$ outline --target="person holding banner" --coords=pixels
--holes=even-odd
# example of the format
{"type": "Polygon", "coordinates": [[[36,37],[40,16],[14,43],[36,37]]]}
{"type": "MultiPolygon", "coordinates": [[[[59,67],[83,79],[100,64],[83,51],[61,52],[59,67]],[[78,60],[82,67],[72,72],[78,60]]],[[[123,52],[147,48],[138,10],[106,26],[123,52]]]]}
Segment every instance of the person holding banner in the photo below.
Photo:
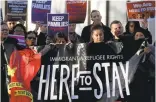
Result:
{"type": "Polygon", "coordinates": [[[90,42],[93,43],[99,43],[104,42],[104,32],[101,25],[96,25],[92,27],[91,36],[90,42]]]}
{"type": "Polygon", "coordinates": [[[91,19],[93,22],[94,23],[83,28],[81,35],[82,40],[85,42],[89,42],[90,41],[91,29],[93,25],[95,25],[100,24],[103,28],[103,29],[105,32],[104,36],[105,40],[106,41],[107,41],[113,38],[113,37],[110,31],[110,28],[104,25],[101,21],[102,17],[99,11],[97,10],[92,10],[91,15],[91,19]]]}
{"type": "Polygon", "coordinates": [[[30,83],[36,75],[40,68],[41,62],[41,56],[42,56],[47,53],[49,49],[43,49],[39,52],[36,51],[34,46],[36,43],[37,34],[33,31],[29,31],[25,36],[26,46],[26,48],[22,50],[16,51],[15,51],[11,54],[9,66],[8,64],[8,70],[9,70],[8,74],[11,78],[11,80],[9,84],[9,89],[8,91],[11,97],[10,98],[10,102],[21,102],[22,99],[25,102],[33,102],[33,96],[31,92],[31,85],[30,83]]]}
{"type": "Polygon", "coordinates": [[[147,36],[146,34],[142,29],[137,29],[135,32],[134,36],[133,34],[133,41],[131,41],[131,45],[129,46],[132,46],[130,51],[125,52],[132,57],[137,51],[144,54],[140,61],[133,80],[130,84],[129,86],[130,88],[130,95],[128,96],[125,95],[124,97],[126,98],[122,99],[118,99],[118,100],[122,100],[122,102],[153,102],[150,97],[154,96],[153,92],[154,88],[152,84],[154,80],[155,79],[150,77],[150,73],[154,73],[155,68],[154,67],[155,62],[154,55],[155,57],[154,50],[154,46],[149,45],[147,39],[146,40],[147,36]],[[152,91],[152,95],[151,93],[152,91]]]}
{"type": "MultiPolygon", "coordinates": [[[[140,29],[146,34],[148,39],[148,43],[151,44],[152,42],[152,36],[150,32],[149,33],[148,29],[146,25],[146,29],[141,27],[139,21],[128,21],[128,22],[125,27],[126,31],[127,32],[122,33],[127,36],[128,35],[133,36],[136,31],[136,30],[140,29]]],[[[142,25],[145,26],[145,24],[142,25]]]]}

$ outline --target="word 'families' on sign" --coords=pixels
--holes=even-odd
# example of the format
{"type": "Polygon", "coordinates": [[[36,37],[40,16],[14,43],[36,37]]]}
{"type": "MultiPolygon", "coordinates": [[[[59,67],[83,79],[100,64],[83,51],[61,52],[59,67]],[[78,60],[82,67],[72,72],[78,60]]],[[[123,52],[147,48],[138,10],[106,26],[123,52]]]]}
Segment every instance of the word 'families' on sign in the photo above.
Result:
{"type": "Polygon", "coordinates": [[[58,32],[63,32],[67,37],[68,32],[68,28],[69,22],[68,14],[50,14],[49,12],[47,20],[48,31],[48,34],[52,34],[53,35],[57,33],[58,32]]]}

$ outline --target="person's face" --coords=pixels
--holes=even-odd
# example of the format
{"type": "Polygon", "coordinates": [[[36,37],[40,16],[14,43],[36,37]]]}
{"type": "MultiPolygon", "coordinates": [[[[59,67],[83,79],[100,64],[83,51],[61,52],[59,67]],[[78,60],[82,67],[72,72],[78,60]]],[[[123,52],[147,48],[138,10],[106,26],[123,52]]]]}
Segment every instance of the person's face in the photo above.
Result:
{"type": "Polygon", "coordinates": [[[93,12],[91,15],[91,20],[96,24],[100,24],[101,22],[102,17],[101,16],[100,12],[93,12]]]}
{"type": "Polygon", "coordinates": [[[45,25],[41,25],[40,28],[41,32],[42,32],[46,33],[47,31],[47,26],[45,25]]]}
{"type": "Polygon", "coordinates": [[[138,19],[142,19],[142,15],[140,14],[138,14],[137,17],[138,19]]]}
{"type": "Polygon", "coordinates": [[[16,22],[12,21],[8,21],[7,23],[9,30],[12,30],[15,25],[16,25],[16,22]]]}
{"type": "Polygon", "coordinates": [[[0,30],[1,28],[0,36],[1,40],[3,40],[7,38],[8,36],[9,30],[7,25],[6,24],[2,24],[4,25],[1,25],[0,30]]]}
{"type": "Polygon", "coordinates": [[[20,27],[16,27],[14,30],[14,34],[17,35],[24,35],[24,30],[20,27]]]}
{"type": "Polygon", "coordinates": [[[69,32],[75,32],[76,26],[76,24],[69,24],[69,32]]]}
{"type": "Polygon", "coordinates": [[[57,38],[56,43],[59,44],[65,44],[66,42],[67,41],[63,38],[57,38]]]}
{"type": "Polygon", "coordinates": [[[111,31],[113,35],[118,37],[119,35],[123,33],[123,28],[121,23],[117,23],[119,24],[112,24],[111,27],[111,31]]]}
{"type": "Polygon", "coordinates": [[[49,44],[53,42],[52,39],[53,38],[47,37],[46,40],[46,44],[49,44]]]}
{"type": "Polygon", "coordinates": [[[36,43],[36,35],[32,33],[30,34],[28,34],[26,40],[26,45],[29,46],[34,46],[36,43]]]}
{"type": "Polygon", "coordinates": [[[135,36],[135,40],[141,39],[145,38],[144,34],[141,32],[136,32],[135,36]]]}
{"type": "Polygon", "coordinates": [[[103,30],[102,32],[99,28],[98,30],[94,30],[92,33],[92,38],[94,43],[99,43],[104,41],[104,35],[103,30]]]}
{"type": "Polygon", "coordinates": [[[134,31],[135,24],[132,22],[130,22],[129,27],[130,34],[131,33],[135,32],[134,31]]]}

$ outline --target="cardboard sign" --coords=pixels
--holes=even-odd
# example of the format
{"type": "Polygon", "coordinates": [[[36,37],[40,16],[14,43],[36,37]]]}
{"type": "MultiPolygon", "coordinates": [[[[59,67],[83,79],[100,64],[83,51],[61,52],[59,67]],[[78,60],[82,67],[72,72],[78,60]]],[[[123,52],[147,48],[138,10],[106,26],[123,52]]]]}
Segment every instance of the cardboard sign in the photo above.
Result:
{"type": "Polygon", "coordinates": [[[26,0],[19,0],[15,1],[9,0],[7,2],[7,12],[8,20],[14,21],[18,21],[22,19],[22,20],[26,21],[27,9],[28,1],[26,0]]]}
{"type": "Polygon", "coordinates": [[[33,23],[35,22],[39,22],[43,24],[47,24],[47,13],[50,13],[51,7],[51,0],[33,0],[32,3],[32,16],[31,14],[32,19],[31,19],[33,23]]]}
{"type": "Polygon", "coordinates": [[[48,14],[48,18],[46,19],[48,19],[47,23],[48,29],[48,35],[54,35],[58,32],[63,32],[67,37],[68,35],[68,29],[69,21],[68,14],[48,14]]]}
{"type": "Polygon", "coordinates": [[[84,23],[86,16],[87,2],[86,0],[78,0],[80,1],[76,0],[71,0],[73,1],[68,0],[67,2],[66,0],[67,9],[67,13],[69,13],[69,22],[72,23],[84,23]]]}
{"type": "Polygon", "coordinates": [[[136,21],[144,19],[146,16],[147,20],[149,18],[155,18],[155,1],[141,1],[137,2],[128,2],[127,5],[127,12],[128,18],[129,20],[133,20],[134,21],[135,20],[136,21]]]}

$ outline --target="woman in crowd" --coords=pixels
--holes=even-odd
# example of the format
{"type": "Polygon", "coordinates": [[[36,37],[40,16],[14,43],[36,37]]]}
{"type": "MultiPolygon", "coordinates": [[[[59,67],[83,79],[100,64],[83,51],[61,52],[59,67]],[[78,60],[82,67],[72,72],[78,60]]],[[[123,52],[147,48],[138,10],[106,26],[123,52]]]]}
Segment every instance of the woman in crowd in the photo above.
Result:
{"type": "Polygon", "coordinates": [[[126,32],[122,33],[125,35],[134,35],[135,31],[140,28],[140,25],[138,21],[128,21],[128,22],[125,27],[126,32]]]}
{"type": "Polygon", "coordinates": [[[100,25],[95,25],[97,26],[92,27],[91,36],[90,42],[93,43],[99,43],[104,42],[104,31],[100,25]]]}
{"type": "Polygon", "coordinates": [[[139,29],[143,31],[144,31],[145,35],[146,34],[148,41],[149,44],[153,43],[152,42],[152,36],[150,32],[149,33],[148,29],[144,29],[140,27],[140,25],[139,21],[130,21],[126,24],[125,28],[126,30],[127,31],[123,33],[125,36],[130,35],[128,36],[132,36],[137,32],[135,31],[139,29]]]}
{"type": "Polygon", "coordinates": [[[22,36],[26,35],[26,29],[22,24],[18,24],[14,26],[13,29],[13,34],[16,35],[24,35],[22,36]]]}
{"type": "Polygon", "coordinates": [[[66,35],[62,32],[59,32],[55,34],[54,39],[54,43],[59,44],[64,44],[68,42],[68,39],[66,35]]]}
{"type": "Polygon", "coordinates": [[[11,56],[10,59],[9,69],[12,73],[11,75],[10,73],[11,80],[10,85],[14,83],[15,82],[19,84],[20,86],[21,87],[16,86],[9,88],[10,96],[11,94],[10,101],[11,102],[21,102],[22,99],[25,102],[31,102],[33,99],[33,97],[31,93],[30,83],[37,73],[40,68],[41,63],[41,59],[40,59],[42,54],[35,51],[32,46],[36,45],[35,44],[37,35],[33,32],[31,31],[26,34],[25,33],[26,48],[22,50],[18,51],[14,51],[11,56]],[[24,95],[26,94],[20,94],[21,92],[26,93],[28,94],[24,95]],[[16,91],[17,93],[15,93],[16,91]],[[17,91],[18,89],[18,92],[17,91]]]}
{"type": "Polygon", "coordinates": [[[27,48],[31,46],[32,46],[36,45],[37,35],[37,33],[33,31],[29,31],[26,35],[25,33],[25,40],[27,48]]]}
{"type": "Polygon", "coordinates": [[[128,96],[123,96],[126,98],[118,100],[122,100],[122,102],[153,102],[151,97],[155,95],[153,93],[154,87],[154,77],[152,78],[150,74],[154,72],[154,63],[152,62],[155,62],[154,55],[156,55],[152,52],[154,52],[154,46],[148,45],[148,41],[145,39],[149,36],[147,36],[145,31],[141,29],[137,29],[133,37],[134,37],[134,41],[132,41],[131,50],[132,51],[126,52],[131,58],[139,49],[141,54],[142,53],[146,55],[145,60],[144,59],[144,55],[141,59],[137,69],[134,75],[134,77],[132,81],[129,86],[130,90],[130,95],[128,96]],[[142,43],[145,42],[144,44],[142,43]],[[150,94],[151,93],[153,94],[150,94]]]}

